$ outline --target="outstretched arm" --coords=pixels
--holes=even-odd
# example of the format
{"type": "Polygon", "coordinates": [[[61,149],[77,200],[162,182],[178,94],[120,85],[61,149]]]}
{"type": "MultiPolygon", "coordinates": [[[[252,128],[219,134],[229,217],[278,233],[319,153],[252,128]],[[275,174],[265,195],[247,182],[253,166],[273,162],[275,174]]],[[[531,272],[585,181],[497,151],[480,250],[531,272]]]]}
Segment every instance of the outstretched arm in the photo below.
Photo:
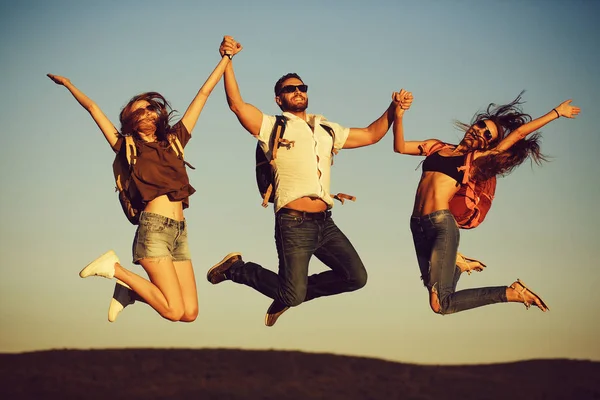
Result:
{"type": "Polygon", "coordinates": [[[402,89],[400,92],[394,92],[392,95],[392,100],[396,107],[394,111],[394,121],[393,125],[394,143],[394,151],[398,153],[411,155],[426,156],[428,152],[435,144],[439,144],[441,142],[436,139],[430,139],[422,141],[404,141],[403,123],[402,119],[405,111],[409,109],[413,99],[412,93],[402,89]]]}
{"type": "Polygon", "coordinates": [[[209,96],[216,85],[223,75],[227,66],[231,63],[231,58],[236,53],[230,45],[225,47],[223,52],[221,52],[221,59],[213,71],[202,86],[188,107],[181,120],[184,125],[190,134],[195,126],[202,110],[209,96]]]}
{"type": "Polygon", "coordinates": [[[400,108],[408,109],[412,101],[412,94],[410,98],[404,98],[400,99],[401,106],[393,100],[383,114],[366,128],[350,128],[349,135],[343,147],[345,149],[361,147],[374,144],[381,140],[385,135],[394,121],[397,109],[400,108]]]}
{"type": "Polygon", "coordinates": [[[68,89],[73,96],[79,103],[84,108],[88,111],[104,135],[110,146],[113,148],[117,141],[118,137],[118,131],[98,106],[82,92],[70,82],[68,78],[51,74],[47,74],[48,77],[57,84],[61,85],[68,89]]]}
{"type": "MultiPolygon", "coordinates": [[[[232,112],[234,112],[242,126],[251,134],[255,136],[259,135],[262,122],[263,113],[259,109],[243,100],[240,93],[235,76],[232,63],[228,63],[224,75],[224,85],[228,104],[232,112]]],[[[220,51],[222,55],[229,48],[233,55],[242,50],[242,46],[233,40],[232,36],[225,36],[221,44],[220,51]]]]}
{"type": "Polygon", "coordinates": [[[350,128],[348,137],[343,147],[345,149],[357,148],[374,144],[383,138],[392,124],[394,119],[394,112],[395,106],[393,102],[392,102],[381,116],[370,124],[370,125],[364,128],[350,128]]]}
{"type": "MultiPolygon", "coordinates": [[[[506,151],[518,141],[525,138],[528,135],[538,130],[548,123],[561,117],[574,118],[580,113],[580,108],[569,104],[573,101],[570,99],[563,102],[546,114],[521,126],[506,136],[492,152],[499,152],[506,151]]],[[[486,152],[481,155],[485,155],[486,152]]]]}

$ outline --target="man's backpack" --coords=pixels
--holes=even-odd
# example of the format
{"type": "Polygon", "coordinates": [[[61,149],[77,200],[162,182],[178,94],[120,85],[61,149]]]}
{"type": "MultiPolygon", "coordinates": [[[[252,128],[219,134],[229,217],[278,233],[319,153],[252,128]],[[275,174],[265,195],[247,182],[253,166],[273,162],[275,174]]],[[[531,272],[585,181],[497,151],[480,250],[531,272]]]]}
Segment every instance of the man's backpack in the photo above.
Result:
{"type": "MultiPolygon", "coordinates": [[[[113,170],[119,201],[124,213],[130,222],[135,225],[139,225],[139,218],[144,206],[141,196],[136,186],[131,177],[132,172],[137,160],[137,151],[134,140],[132,136],[125,136],[123,146],[125,146],[125,152],[121,151],[117,153],[113,162],[113,170]]],[[[183,147],[178,139],[175,135],[169,135],[169,141],[170,145],[179,159],[183,160],[184,152],[183,147]]],[[[193,167],[184,161],[187,166],[193,167]]]]}
{"type": "MultiPolygon", "coordinates": [[[[460,188],[450,201],[449,206],[452,213],[459,227],[463,229],[471,229],[476,227],[483,222],[491,207],[495,194],[496,185],[497,181],[495,176],[484,181],[475,181],[470,179],[471,166],[473,161],[474,153],[470,151],[465,158],[465,162],[464,166],[458,169],[464,171],[464,176],[460,188]]],[[[438,142],[432,146],[429,150],[423,149],[425,155],[427,156],[436,152],[444,148],[452,148],[453,146],[442,142],[438,142]]]]}
{"type": "MultiPolygon", "coordinates": [[[[258,142],[255,153],[255,163],[256,180],[260,195],[263,200],[262,206],[267,207],[269,203],[274,203],[274,172],[273,168],[277,155],[278,148],[283,146],[289,149],[294,146],[294,141],[290,141],[283,138],[286,125],[286,117],[277,114],[276,120],[269,142],[269,149],[271,149],[271,156],[269,160],[258,142]]],[[[347,194],[339,193],[332,197],[337,199],[343,204],[345,200],[356,201],[355,197],[347,194]]],[[[335,134],[332,128],[322,123],[321,126],[332,138],[334,144],[335,142],[335,134]]],[[[337,150],[332,146],[332,165],[333,163],[333,155],[337,154],[337,150]]]]}

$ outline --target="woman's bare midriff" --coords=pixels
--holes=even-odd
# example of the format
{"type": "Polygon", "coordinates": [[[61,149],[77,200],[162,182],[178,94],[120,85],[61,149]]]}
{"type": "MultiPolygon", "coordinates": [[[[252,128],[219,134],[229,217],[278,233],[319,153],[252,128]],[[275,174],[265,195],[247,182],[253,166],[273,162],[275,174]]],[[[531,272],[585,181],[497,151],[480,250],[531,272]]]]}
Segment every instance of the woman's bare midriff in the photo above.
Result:
{"type": "Polygon", "coordinates": [[[328,205],[323,200],[319,198],[307,197],[303,197],[292,201],[284,206],[286,208],[306,212],[320,212],[328,210],[328,205]]]}
{"type": "Polygon", "coordinates": [[[184,221],[183,209],[183,205],[181,201],[170,201],[167,195],[161,195],[148,203],[145,208],[144,211],[153,213],[158,214],[171,219],[178,221],[184,221]]]}
{"type": "Polygon", "coordinates": [[[412,216],[424,216],[440,210],[449,209],[449,201],[459,189],[454,179],[442,173],[429,171],[424,173],[418,186],[412,216]]]}

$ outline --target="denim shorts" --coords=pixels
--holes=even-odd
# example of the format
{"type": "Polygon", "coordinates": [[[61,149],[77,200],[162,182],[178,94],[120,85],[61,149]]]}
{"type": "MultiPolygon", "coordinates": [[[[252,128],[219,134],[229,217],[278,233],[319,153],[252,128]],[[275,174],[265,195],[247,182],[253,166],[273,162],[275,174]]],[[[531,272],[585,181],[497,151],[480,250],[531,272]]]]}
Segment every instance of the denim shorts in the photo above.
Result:
{"type": "Polygon", "coordinates": [[[132,247],[133,259],[133,264],[139,264],[140,259],[149,259],[170,258],[174,261],[183,261],[190,260],[191,256],[188,245],[187,225],[185,221],[177,221],[158,214],[143,211],[140,216],[140,221],[135,236],[132,247]]]}

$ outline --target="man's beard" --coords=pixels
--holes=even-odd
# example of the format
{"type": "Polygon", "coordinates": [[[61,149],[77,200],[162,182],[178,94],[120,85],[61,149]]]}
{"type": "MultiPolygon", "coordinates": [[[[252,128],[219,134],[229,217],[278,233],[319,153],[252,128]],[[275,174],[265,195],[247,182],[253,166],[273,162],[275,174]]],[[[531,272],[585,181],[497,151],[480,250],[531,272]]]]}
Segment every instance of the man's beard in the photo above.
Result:
{"type": "Polygon", "coordinates": [[[305,99],[305,101],[301,103],[291,103],[284,99],[282,99],[282,109],[285,111],[298,112],[302,112],[306,110],[308,106],[308,99],[305,99]]]}

